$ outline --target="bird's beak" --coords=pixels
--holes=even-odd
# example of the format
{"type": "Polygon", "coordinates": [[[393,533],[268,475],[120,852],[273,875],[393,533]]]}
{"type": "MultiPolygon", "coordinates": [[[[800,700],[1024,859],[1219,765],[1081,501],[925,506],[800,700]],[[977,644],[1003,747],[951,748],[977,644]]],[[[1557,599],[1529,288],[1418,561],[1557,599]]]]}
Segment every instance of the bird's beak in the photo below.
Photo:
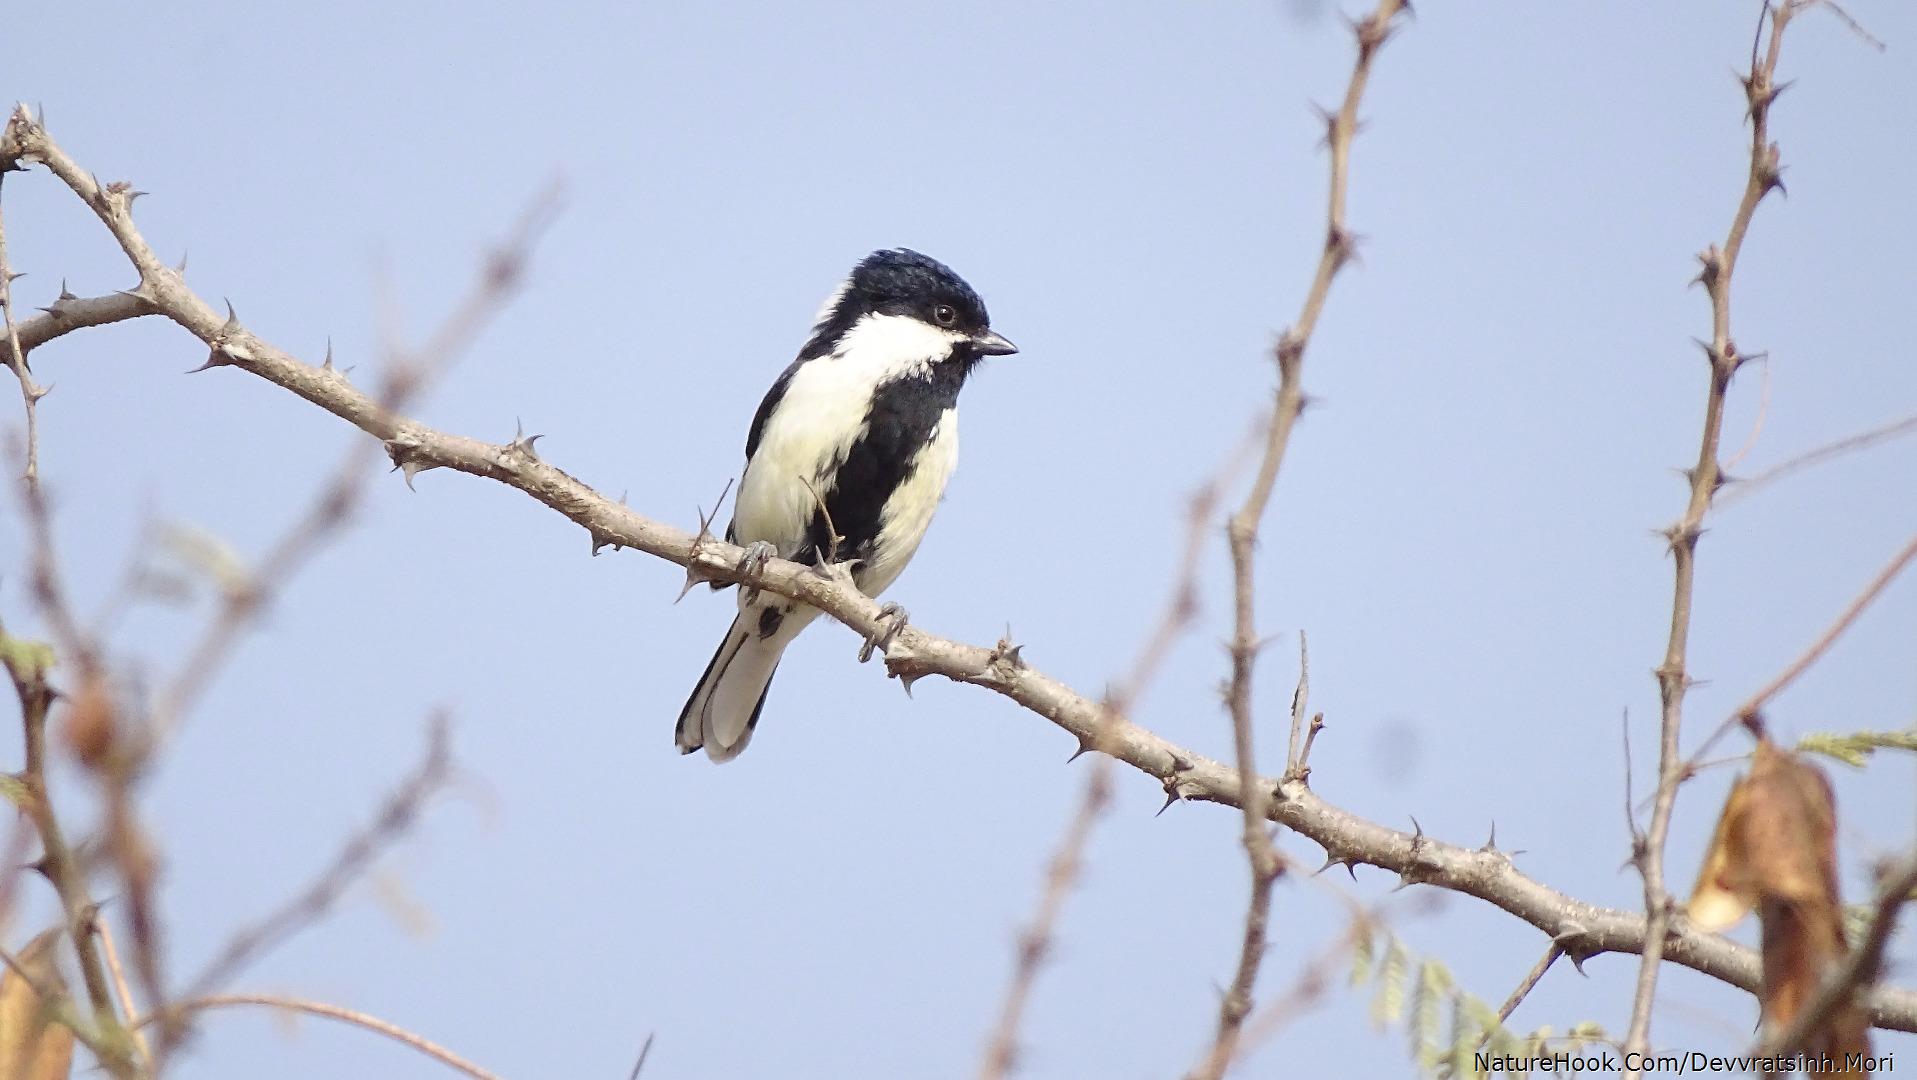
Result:
{"type": "Polygon", "coordinates": [[[997,332],[988,329],[972,338],[971,342],[980,354],[994,356],[1016,354],[1019,350],[1015,345],[997,332]]]}

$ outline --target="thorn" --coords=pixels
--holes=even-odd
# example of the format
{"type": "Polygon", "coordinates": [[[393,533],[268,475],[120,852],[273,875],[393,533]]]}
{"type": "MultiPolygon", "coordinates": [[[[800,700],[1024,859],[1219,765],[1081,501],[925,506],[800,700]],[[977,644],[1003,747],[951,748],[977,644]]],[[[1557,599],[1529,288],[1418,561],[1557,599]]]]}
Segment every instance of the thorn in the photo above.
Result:
{"type": "Polygon", "coordinates": [[[525,435],[520,421],[516,417],[515,426],[515,436],[511,443],[505,448],[507,453],[518,453],[531,460],[538,460],[538,456],[534,449],[534,444],[544,435],[537,434],[529,436],[525,435]]]}
{"type": "MultiPolygon", "coordinates": [[[[588,527],[589,537],[591,541],[591,555],[596,558],[603,548],[610,547],[615,551],[622,550],[624,545],[597,530],[588,527]]],[[[683,590],[680,597],[684,595],[683,590]]]]}
{"type": "Polygon", "coordinates": [[[1491,821],[1489,836],[1486,842],[1480,849],[1481,852],[1489,853],[1493,853],[1497,852],[1496,839],[1496,830],[1495,821],[1491,821]]]}
{"type": "Polygon", "coordinates": [[[1314,102],[1309,105],[1320,119],[1324,127],[1324,134],[1320,141],[1316,144],[1317,148],[1328,148],[1335,138],[1337,129],[1337,113],[1322,105],[1314,102]]]}
{"type": "Polygon", "coordinates": [[[1077,734],[1078,747],[1065,762],[1069,765],[1085,754],[1096,750],[1096,739],[1077,734]]]}
{"type": "Polygon", "coordinates": [[[321,367],[322,371],[337,373],[335,368],[333,350],[333,342],[329,335],[327,339],[325,355],[321,367]]]}
{"type": "Polygon", "coordinates": [[[184,276],[188,265],[188,252],[183,250],[181,258],[174,268],[179,275],[184,276]]]}
{"type": "Polygon", "coordinates": [[[66,279],[63,278],[61,284],[61,290],[59,295],[56,300],[56,304],[67,301],[74,300],[78,298],[75,294],[70,291],[66,279]]]}
{"type": "Polygon", "coordinates": [[[1424,841],[1425,837],[1421,825],[1415,816],[1411,816],[1410,818],[1414,826],[1414,834],[1412,838],[1412,844],[1414,849],[1424,841]]]}
{"type": "Polygon", "coordinates": [[[882,659],[889,677],[898,679],[908,698],[913,698],[911,686],[925,676],[928,672],[921,670],[910,670],[908,657],[883,656],[882,659]]]}
{"type": "Polygon", "coordinates": [[[413,480],[418,473],[440,466],[420,460],[417,454],[417,445],[401,441],[396,438],[385,441],[383,445],[394,465],[394,470],[401,471],[409,490],[416,490],[413,480]]]}
{"type": "Polygon", "coordinates": [[[230,300],[224,298],[228,311],[228,317],[223,327],[223,331],[236,329],[240,326],[234,306],[230,300]]]}
{"type": "Polygon", "coordinates": [[[1171,760],[1172,775],[1161,779],[1161,785],[1167,795],[1167,800],[1153,816],[1160,816],[1173,803],[1186,798],[1181,789],[1183,780],[1176,774],[1190,771],[1193,767],[1191,762],[1174,754],[1171,760]]]}
{"type": "Polygon", "coordinates": [[[210,351],[207,360],[198,367],[186,370],[185,374],[193,374],[203,372],[214,368],[231,365],[231,361],[224,358],[219,350],[215,348],[210,351]]]}
{"type": "MultiPolygon", "coordinates": [[[[714,580],[699,566],[696,558],[687,564],[685,581],[679,594],[675,598],[672,604],[677,605],[695,586],[714,580]]],[[[593,554],[597,555],[599,546],[608,541],[601,541],[595,535],[595,543],[593,554]]]]}
{"type": "Polygon", "coordinates": [[[14,281],[21,279],[27,276],[27,272],[23,272],[9,271],[6,275],[7,283],[10,284],[14,281]]]}

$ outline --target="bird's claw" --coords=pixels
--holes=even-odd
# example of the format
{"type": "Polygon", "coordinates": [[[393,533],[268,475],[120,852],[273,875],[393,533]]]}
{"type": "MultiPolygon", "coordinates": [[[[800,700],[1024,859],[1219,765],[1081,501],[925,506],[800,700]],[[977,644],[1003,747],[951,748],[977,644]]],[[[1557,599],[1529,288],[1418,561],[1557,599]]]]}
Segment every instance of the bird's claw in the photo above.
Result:
{"type": "Polygon", "coordinates": [[[883,629],[865,641],[861,648],[858,658],[861,663],[868,661],[876,650],[881,653],[889,653],[891,647],[908,623],[909,615],[906,609],[893,602],[887,602],[882,605],[878,618],[885,624],[883,629]]]}
{"type": "MultiPolygon", "coordinates": [[[[770,542],[759,540],[748,545],[743,556],[736,565],[735,569],[742,574],[761,572],[770,560],[778,555],[778,551],[770,542]]],[[[748,605],[755,603],[762,591],[755,585],[746,585],[741,602],[748,605]]]]}

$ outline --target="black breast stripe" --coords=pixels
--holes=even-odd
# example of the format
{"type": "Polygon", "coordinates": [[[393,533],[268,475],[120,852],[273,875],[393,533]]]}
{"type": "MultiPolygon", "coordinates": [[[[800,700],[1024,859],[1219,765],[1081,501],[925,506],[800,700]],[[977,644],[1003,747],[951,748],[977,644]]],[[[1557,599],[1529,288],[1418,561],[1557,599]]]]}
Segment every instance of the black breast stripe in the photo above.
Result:
{"type": "MultiPolygon", "coordinates": [[[[929,373],[894,380],[879,387],[867,416],[864,433],[852,445],[833,476],[825,478],[831,485],[825,496],[829,514],[840,535],[838,562],[869,560],[882,527],[881,512],[886,502],[917,466],[917,456],[946,412],[954,407],[967,365],[959,361],[932,365],[929,373]]],[[[814,545],[822,548],[827,533],[824,518],[815,514],[811,529],[814,545]]]]}

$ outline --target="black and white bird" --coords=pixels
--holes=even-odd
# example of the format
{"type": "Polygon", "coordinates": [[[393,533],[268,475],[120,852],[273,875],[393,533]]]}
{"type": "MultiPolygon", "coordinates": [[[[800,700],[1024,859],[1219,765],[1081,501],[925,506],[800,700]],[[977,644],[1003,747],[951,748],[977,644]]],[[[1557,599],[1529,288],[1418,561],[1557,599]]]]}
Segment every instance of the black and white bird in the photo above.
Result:
{"type": "MultiPolygon", "coordinates": [[[[894,582],[921,544],[956,462],[958,392],[982,357],[1013,354],[1016,346],[991,329],[985,305],[975,291],[948,267],[913,250],[876,251],[861,261],[822,306],[806,344],[763,399],[752,422],[728,540],[748,547],[748,561],[778,557],[846,572],[861,591],[874,598],[894,582]]],[[[769,593],[740,589],[739,612],[679,716],[675,739],[684,754],[703,748],[713,761],[728,761],[742,752],[754,732],[781,654],[819,609],[769,593]]],[[[892,616],[902,624],[903,610],[886,605],[892,616]]]]}

